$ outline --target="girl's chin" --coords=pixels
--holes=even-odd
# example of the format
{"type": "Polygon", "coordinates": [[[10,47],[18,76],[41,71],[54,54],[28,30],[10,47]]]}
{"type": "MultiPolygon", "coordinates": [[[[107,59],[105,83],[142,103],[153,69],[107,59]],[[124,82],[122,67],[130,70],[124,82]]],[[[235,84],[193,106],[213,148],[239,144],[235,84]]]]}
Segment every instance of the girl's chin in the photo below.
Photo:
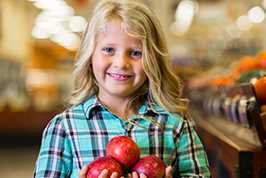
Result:
{"type": "Polygon", "coordinates": [[[127,98],[132,97],[132,96],[134,92],[132,89],[132,87],[130,88],[109,88],[107,92],[108,92],[110,96],[119,97],[123,97],[127,98]]]}

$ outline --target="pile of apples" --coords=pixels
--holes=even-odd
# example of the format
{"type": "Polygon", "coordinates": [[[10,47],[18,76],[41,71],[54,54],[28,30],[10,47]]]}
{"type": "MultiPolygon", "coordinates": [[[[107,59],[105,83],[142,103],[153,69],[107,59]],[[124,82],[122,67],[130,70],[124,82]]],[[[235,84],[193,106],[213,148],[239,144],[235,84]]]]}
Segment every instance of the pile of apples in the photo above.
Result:
{"type": "Polygon", "coordinates": [[[132,172],[136,172],[139,174],[143,173],[149,178],[163,178],[165,173],[165,169],[166,167],[164,163],[161,159],[156,156],[152,155],[140,158],[140,154],[141,152],[139,148],[135,142],[131,138],[127,136],[116,136],[111,139],[107,145],[106,151],[107,155],[104,157],[100,157],[89,164],[87,174],[87,178],[97,178],[104,169],[108,169],[108,177],[110,177],[113,172],[117,172],[119,177],[123,176],[124,172],[128,170],[132,172]]]}

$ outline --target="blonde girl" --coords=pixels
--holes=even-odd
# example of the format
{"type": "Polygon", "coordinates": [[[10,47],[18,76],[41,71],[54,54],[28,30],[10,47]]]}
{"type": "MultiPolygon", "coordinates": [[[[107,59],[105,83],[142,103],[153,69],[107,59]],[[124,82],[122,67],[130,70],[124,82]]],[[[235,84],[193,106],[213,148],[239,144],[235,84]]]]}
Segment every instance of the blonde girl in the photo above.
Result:
{"type": "MultiPolygon", "coordinates": [[[[182,87],[180,80],[170,69],[169,57],[164,35],[160,24],[154,12],[146,6],[135,1],[125,1],[106,0],[100,2],[95,8],[85,33],[79,50],[77,54],[77,60],[74,71],[75,89],[70,100],[72,107],[54,117],[44,131],[39,155],[34,173],[35,177],[74,177],[85,178],[88,164],[97,158],[106,154],[105,149],[108,142],[113,136],[124,135],[130,136],[137,143],[141,150],[141,156],[156,155],[162,159],[168,166],[165,171],[165,177],[210,177],[208,164],[203,146],[193,127],[189,121],[184,118],[186,111],[186,100],[180,98],[182,87]]],[[[147,176],[129,172],[129,177],[138,178],[147,176]]],[[[106,178],[108,173],[105,169],[99,177],[106,178]]],[[[116,178],[118,174],[114,173],[110,177],[116,178]]]]}

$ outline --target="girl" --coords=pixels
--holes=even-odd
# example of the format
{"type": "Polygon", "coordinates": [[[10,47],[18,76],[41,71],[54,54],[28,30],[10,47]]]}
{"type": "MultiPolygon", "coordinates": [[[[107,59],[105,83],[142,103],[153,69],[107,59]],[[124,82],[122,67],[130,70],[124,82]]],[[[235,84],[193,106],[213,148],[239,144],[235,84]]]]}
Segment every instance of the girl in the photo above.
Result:
{"type": "MultiPolygon", "coordinates": [[[[185,100],[180,99],[181,91],[181,82],[170,70],[168,55],[165,39],[158,20],[153,12],[142,4],[132,1],[116,1],[109,0],[100,2],[94,11],[83,38],[77,57],[77,61],[74,72],[75,80],[75,88],[71,100],[72,107],[54,117],[44,130],[41,147],[34,174],[35,177],[58,177],[85,178],[88,164],[97,158],[106,154],[105,149],[108,142],[112,137],[119,135],[128,135],[137,143],[141,150],[141,157],[153,154],[159,156],[168,166],[165,171],[166,177],[209,177],[210,173],[204,149],[192,125],[185,117],[186,107],[185,100]]],[[[146,176],[135,173],[129,174],[129,176],[135,178],[146,176]]],[[[108,177],[105,169],[101,174],[100,178],[108,177]]],[[[112,173],[112,178],[117,178],[116,173],[112,173]]]]}

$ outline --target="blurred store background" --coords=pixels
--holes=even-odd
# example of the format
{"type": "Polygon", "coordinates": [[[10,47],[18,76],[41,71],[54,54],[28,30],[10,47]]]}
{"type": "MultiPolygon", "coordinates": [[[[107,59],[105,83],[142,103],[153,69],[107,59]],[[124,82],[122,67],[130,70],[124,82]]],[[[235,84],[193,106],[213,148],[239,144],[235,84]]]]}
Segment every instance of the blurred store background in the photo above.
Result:
{"type": "MultiPolygon", "coordinates": [[[[266,139],[266,106],[266,83],[266,22],[265,18],[266,6],[266,0],[153,0],[139,0],[154,8],[160,19],[166,33],[175,72],[183,79],[185,84],[184,95],[191,99],[191,106],[199,132],[208,152],[214,178],[252,177],[261,178],[266,177],[266,155],[265,151],[266,139]]],[[[75,57],[75,53],[79,45],[81,35],[85,28],[90,16],[91,8],[98,0],[0,0],[0,144],[0,178],[31,177],[40,142],[41,136],[44,127],[55,114],[63,110],[67,105],[67,100],[73,85],[71,74],[75,57]]]]}

